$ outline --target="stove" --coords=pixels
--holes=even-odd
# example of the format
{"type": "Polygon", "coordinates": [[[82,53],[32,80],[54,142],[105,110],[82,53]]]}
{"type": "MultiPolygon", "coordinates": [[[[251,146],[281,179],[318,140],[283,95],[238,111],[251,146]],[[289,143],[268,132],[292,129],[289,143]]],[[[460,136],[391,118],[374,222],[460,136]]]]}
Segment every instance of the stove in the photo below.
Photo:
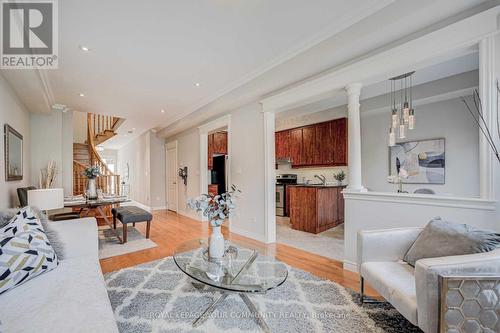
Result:
{"type": "Polygon", "coordinates": [[[286,186],[292,184],[297,184],[297,174],[284,174],[280,175],[276,175],[276,216],[286,216],[287,207],[286,206],[286,186]]]}

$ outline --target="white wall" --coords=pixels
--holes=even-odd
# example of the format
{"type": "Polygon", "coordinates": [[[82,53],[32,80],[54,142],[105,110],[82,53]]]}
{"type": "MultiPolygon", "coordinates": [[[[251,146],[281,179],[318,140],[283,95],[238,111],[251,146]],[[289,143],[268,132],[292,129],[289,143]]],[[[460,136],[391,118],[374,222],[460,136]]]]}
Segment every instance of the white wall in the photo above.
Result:
{"type": "Polygon", "coordinates": [[[31,131],[31,145],[32,149],[31,160],[31,175],[32,183],[38,187],[40,171],[42,169],[46,170],[48,162],[52,160],[55,161],[57,170],[56,177],[52,187],[63,187],[66,195],[72,194],[72,183],[73,139],[72,112],[68,112],[64,113],[58,110],[54,110],[49,114],[43,114],[33,113],[30,115],[31,131]]]}
{"type": "Polygon", "coordinates": [[[150,137],[149,132],[146,132],[125,146],[118,150],[118,174],[124,175],[128,162],[129,168],[129,198],[139,203],[148,207],[150,206],[150,137]]]}
{"type": "Polygon", "coordinates": [[[0,73],[0,122],[3,138],[3,128],[4,124],[8,124],[21,134],[23,135],[23,180],[19,181],[12,181],[6,182],[5,177],[4,148],[3,139],[0,145],[0,156],[1,160],[0,167],[0,209],[17,206],[19,204],[16,189],[19,187],[25,187],[31,185],[30,161],[31,157],[30,153],[31,149],[29,112],[21,102],[15,93],[0,73]]]}
{"type": "Polygon", "coordinates": [[[166,209],[166,176],[165,153],[166,155],[165,147],[165,143],[164,139],[158,138],[154,132],[150,132],[150,175],[151,173],[150,182],[150,205],[152,209],[166,209]]]}
{"type": "Polygon", "coordinates": [[[164,140],[157,138],[153,132],[148,131],[122,148],[118,150],[117,167],[118,173],[124,178],[127,162],[129,165],[129,198],[134,201],[145,206],[146,209],[165,208],[165,155],[164,140]]]}
{"type": "Polygon", "coordinates": [[[188,208],[186,203],[188,198],[197,198],[200,194],[200,150],[199,141],[200,141],[198,128],[192,128],[166,140],[167,144],[177,140],[177,155],[178,167],[183,166],[188,166],[188,175],[187,184],[185,186],[180,176],[177,181],[178,187],[178,213],[196,218],[198,216],[188,208]]]}
{"type": "MultiPolygon", "coordinates": [[[[445,184],[441,185],[427,184],[404,184],[403,189],[411,193],[417,188],[431,188],[437,193],[445,195],[451,195],[463,197],[479,197],[478,143],[478,127],[460,99],[456,98],[451,100],[429,104],[416,108],[416,128],[412,131],[408,131],[407,137],[403,141],[408,141],[441,138],[445,138],[445,184]]],[[[363,110],[361,113],[362,167],[363,185],[373,191],[381,191],[394,192],[398,186],[385,181],[389,171],[388,125],[390,116],[388,112],[372,112],[363,110]]]]}
{"type": "Polygon", "coordinates": [[[78,143],[84,143],[87,139],[87,113],[85,112],[74,111],[73,114],[73,122],[72,120],[73,126],[73,142],[78,143]]]}

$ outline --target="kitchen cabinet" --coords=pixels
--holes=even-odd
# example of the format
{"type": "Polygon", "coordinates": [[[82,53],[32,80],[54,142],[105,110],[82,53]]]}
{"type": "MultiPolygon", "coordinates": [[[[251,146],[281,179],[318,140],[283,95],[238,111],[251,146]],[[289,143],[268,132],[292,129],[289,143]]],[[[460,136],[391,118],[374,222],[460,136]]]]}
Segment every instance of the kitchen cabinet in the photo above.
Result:
{"type": "Polygon", "coordinates": [[[216,132],[208,135],[208,169],[211,170],[213,169],[213,157],[215,154],[224,155],[228,155],[228,147],[227,132],[216,132]]]}
{"type": "Polygon", "coordinates": [[[332,124],[333,148],[334,152],[333,158],[334,158],[333,164],[337,166],[347,166],[347,160],[348,156],[347,145],[348,140],[347,133],[347,118],[342,118],[333,121],[332,124]]]}
{"type": "Polygon", "coordinates": [[[344,212],[343,197],[341,191],[345,188],[340,186],[315,186],[299,185],[297,186],[289,186],[290,195],[290,221],[293,229],[312,233],[316,234],[327,230],[344,222],[344,212]]]}
{"type": "Polygon", "coordinates": [[[290,157],[292,166],[299,166],[304,164],[302,164],[303,144],[303,138],[302,134],[303,134],[302,128],[298,128],[300,129],[296,129],[290,130],[290,157]]]}
{"type": "Polygon", "coordinates": [[[285,216],[290,216],[290,186],[285,186],[285,216]]]}
{"type": "Polygon", "coordinates": [[[314,165],[314,161],[316,152],[316,146],[315,142],[316,136],[316,126],[307,126],[302,129],[302,150],[301,161],[300,165],[314,165]]]}
{"type": "Polygon", "coordinates": [[[331,165],[334,161],[334,148],[332,134],[332,125],[331,121],[326,123],[321,123],[316,126],[316,132],[315,151],[313,165],[331,165]]]}
{"type": "Polygon", "coordinates": [[[208,194],[212,196],[214,196],[218,194],[218,185],[216,184],[210,184],[212,185],[208,185],[208,194]]]}
{"type": "Polygon", "coordinates": [[[276,160],[284,160],[289,159],[291,158],[290,153],[290,131],[281,131],[275,133],[275,152],[276,160]]]}
{"type": "Polygon", "coordinates": [[[277,132],[275,134],[275,156],[276,160],[283,160],[290,159],[292,168],[327,166],[347,166],[347,118],[342,118],[335,120],[277,132]]]}

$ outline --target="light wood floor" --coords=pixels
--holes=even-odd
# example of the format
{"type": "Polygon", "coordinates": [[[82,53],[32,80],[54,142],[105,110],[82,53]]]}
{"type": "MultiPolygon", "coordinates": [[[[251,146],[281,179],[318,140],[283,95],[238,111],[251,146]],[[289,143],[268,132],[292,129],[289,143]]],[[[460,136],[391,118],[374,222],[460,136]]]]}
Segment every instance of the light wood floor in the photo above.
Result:
{"type": "MultiPolygon", "coordinates": [[[[152,212],[154,216],[151,228],[151,233],[150,237],[158,246],[154,248],[105,259],[100,261],[102,271],[105,273],[170,256],[172,256],[173,252],[177,245],[188,240],[208,237],[209,233],[208,223],[202,223],[166,210],[152,212]]],[[[222,228],[226,239],[234,239],[247,244],[251,247],[265,253],[273,254],[282,261],[296,268],[307,271],[317,276],[334,281],[353,290],[359,291],[359,274],[344,270],[341,262],[307,252],[282,244],[274,244],[268,245],[233,233],[229,233],[227,229],[222,228]]],[[[136,228],[145,235],[145,223],[137,223],[136,228]]],[[[373,290],[368,289],[366,294],[376,296],[373,290]]]]}

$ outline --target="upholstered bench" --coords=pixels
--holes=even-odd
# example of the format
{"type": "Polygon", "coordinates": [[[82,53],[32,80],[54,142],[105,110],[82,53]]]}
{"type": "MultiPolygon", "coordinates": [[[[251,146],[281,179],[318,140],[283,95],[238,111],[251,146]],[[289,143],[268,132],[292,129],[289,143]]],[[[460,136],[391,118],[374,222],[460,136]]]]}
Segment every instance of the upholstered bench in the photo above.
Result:
{"type": "Polygon", "coordinates": [[[150,232],[150,227],[152,218],[152,214],[147,211],[135,206],[126,206],[122,207],[112,208],[113,222],[113,226],[116,230],[116,221],[117,219],[122,223],[123,227],[123,231],[122,244],[127,242],[127,224],[132,223],[134,227],[136,222],[147,222],[146,233],[146,238],[149,238],[150,232]]]}

